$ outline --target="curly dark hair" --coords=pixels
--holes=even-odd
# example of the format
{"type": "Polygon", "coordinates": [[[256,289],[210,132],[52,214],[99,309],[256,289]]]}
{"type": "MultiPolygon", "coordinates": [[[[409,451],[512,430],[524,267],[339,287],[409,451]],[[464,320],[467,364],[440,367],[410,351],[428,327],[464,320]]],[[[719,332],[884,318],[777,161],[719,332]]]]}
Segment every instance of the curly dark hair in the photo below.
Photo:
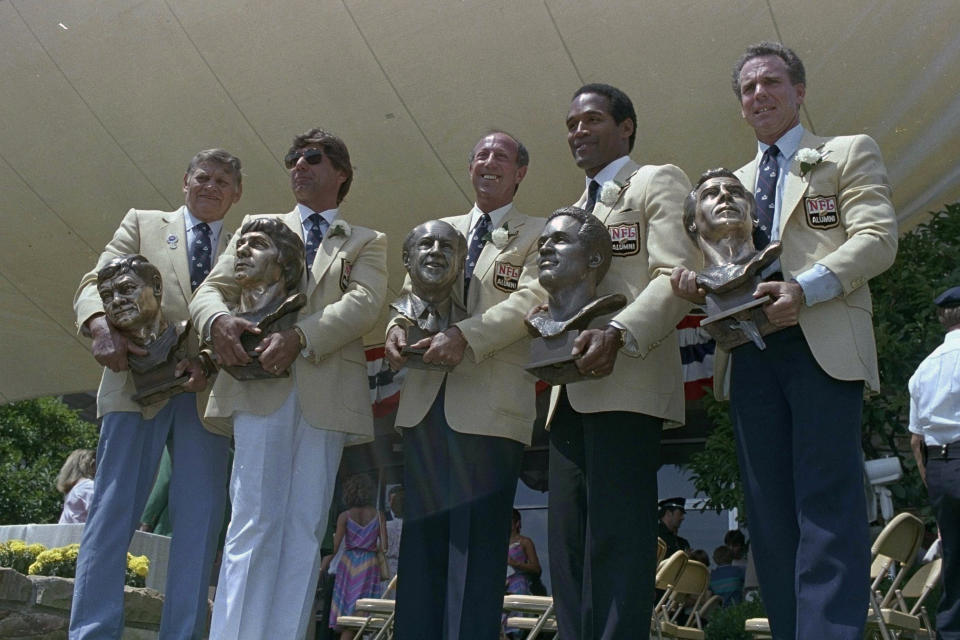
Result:
{"type": "Polygon", "coordinates": [[[353,475],[346,480],[343,485],[343,499],[344,503],[347,508],[361,507],[372,507],[374,504],[376,488],[374,483],[368,474],[361,473],[353,475]]]}

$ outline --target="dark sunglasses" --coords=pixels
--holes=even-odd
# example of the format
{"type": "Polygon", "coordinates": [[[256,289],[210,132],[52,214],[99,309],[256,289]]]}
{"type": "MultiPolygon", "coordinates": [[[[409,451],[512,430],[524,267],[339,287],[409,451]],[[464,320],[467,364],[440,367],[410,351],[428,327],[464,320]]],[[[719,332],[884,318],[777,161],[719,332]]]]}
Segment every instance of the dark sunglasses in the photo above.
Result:
{"type": "Polygon", "coordinates": [[[307,149],[294,151],[287,154],[284,159],[285,166],[288,170],[293,168],[297,163],[301,157],[305,159],[308,164],[313,165],[321,163],[323,158],[324,152],[319,149],[307,149]]]}

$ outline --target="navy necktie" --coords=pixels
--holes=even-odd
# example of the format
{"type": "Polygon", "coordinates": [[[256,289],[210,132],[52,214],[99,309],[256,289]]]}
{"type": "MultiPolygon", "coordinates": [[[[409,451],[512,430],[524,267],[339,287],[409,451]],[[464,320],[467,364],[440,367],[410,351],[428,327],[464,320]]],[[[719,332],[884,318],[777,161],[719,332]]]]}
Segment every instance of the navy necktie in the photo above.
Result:
{"type": "Polygon", "coordinates": [[[317,213],[313,213],[307,219],[310,223],[310,227],[306,233],[305,251],[306,267],[309,272],[311,268],[316,254],[323,237],[320,226],[321,224],[321,216],[317,213]]]}
{"type": "Polygon", "coordinates": [[[475,226],[473,235],[469,245],[467,255],[464,273],[464,299],[465,299],[476,263],[486,241],[486,236],[490,233],[491,219],[487,213],[483,213],[475,226]]]}
{"type": "Polygon", "coordinates": [[[209,273],[211,269],[211,257],[212,253],[211,240],[211,229],[207,223],[201,222],[193,228],[194,234],[194,242],[190,245],[189,270],[192,292],[200,285],[209,273]]]}
{"type": "Polygon", "coordinates": [[[779,171],[779,166],[777,160],[780,151],[776,145],[771,145],[764,153],[761,158],[758,169],[756,196],[756,200],[758,223],[753,232],[754,245],[757,250],[765,248],[770,242],[773,232],[773,224],[776,202],[777,183],[779,171]]]}
{"type": "Polygon", "coordinates": [[[600,185],[596,180],[591,180],[588,189],[588,197],[585,209],[588,213],[592,213],[597,201],[597,196],[599,191],[600,185]]]}

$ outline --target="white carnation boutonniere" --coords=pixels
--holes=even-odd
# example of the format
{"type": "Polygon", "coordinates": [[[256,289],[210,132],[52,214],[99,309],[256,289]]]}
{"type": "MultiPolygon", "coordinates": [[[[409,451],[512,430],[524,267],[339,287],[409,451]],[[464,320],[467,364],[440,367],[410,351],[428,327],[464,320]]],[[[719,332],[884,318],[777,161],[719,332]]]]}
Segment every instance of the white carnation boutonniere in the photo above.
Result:
{"type": "Polygon", "coordinates": [[[819,150],[810,148],[802,148],[797,151],[796,158],[799,164],[800,177],[803,177],[823,161],[823,156],[819,150]]]}
{"type": "Polygon", "coordinates": [[[625,186],[613,180],[610,180],[603,183],[600,190],[599,198],[600,202],[609,207],[615,205],[619,197],[625,186]]]}
{"type": "Polygon", "coordinates": [[[492,242],[497,249],[503,249],[510,241],[510,240],[518,235],[518,231],[510,231],[509,228],[508,223],[504,223],[502,226],[495,229],[484,238],[483,237],[484,242],[492,242]]]}
{"type": "Polygon", "coordinates": [[[352,230],[349,224],[345,221],[341,219],[337,219],[330,225],[327,236],[332,237],[340,236],[349,237],[351,234],[352,230]]]}

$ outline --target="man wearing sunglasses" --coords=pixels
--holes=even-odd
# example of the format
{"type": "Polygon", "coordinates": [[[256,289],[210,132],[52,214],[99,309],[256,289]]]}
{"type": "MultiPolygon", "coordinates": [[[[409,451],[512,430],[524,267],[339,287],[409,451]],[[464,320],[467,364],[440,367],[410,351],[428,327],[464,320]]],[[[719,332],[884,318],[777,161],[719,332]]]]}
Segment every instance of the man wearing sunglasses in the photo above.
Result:
{"type": "MultiPolygon", "coordinates": [[[[267,214],[281,220],[304,240],[307,267],[299,289],[309,298],[292,328],[265,336],[255,355],[262,369],[278,377],[241,382],[222,372],[213,388],[207,415],[234,418],[235,458],[230,490],[233,512],[227,535],[210,633],[212,639],[302,638],[307,628],[320,566],[319,549],[343,447],[372,439],[373,425],[362,336],[375,325],[385,299],[387,279],[385,234],[348,223],[340,217],[339,206],[351,186],[353,171],[344,141],[320,128],[296,136],[284,160],[297,206],[287,214],[267,214]]],[[[244,365],[253,361],[240,343],[240,334],[257,331],[251,322],[231,315],[241,291],[233,276],[237,246],[230,246],[191,303],[191,316],[223,365],[244,365]]]]}
{"type": "MultiPolygon", "coordinates": [[[[93,499],[83,535],[77,569],[70,624],[70,639],[120,638],[124,625],[124,577],[127,550],[154,481],[165,445],[172,460],[169,499],[173,537],[171,543],[160,638],[185,640],[202,636],[206,626],[208,589],[225,507],[228,468],[229,424],[201,423],[205,402],[206,374],[191,357],[185,393],[143,407],[132,399],[136,392],[128,367],[127,354],[146,355],[145,351],[126,339],[104,314],[104,304],[97,288],[97,272],[119,255],[142,254],[159,270],[162,280],[162,312],[167,321],[174,324],[188,319],[188,301],[227,243],[229,234],[223,230],[223,217],[242,194],[240,160],[219,148],[196,153],[184,174],[185,205],[173,212],[129,210],[95,266],[83,278],[73,303],[80,333],[92,338],[92,355],[104,368],[97,399],[98,415],[103,418],[97,456],[98,467],[93,499]]],[[[195,336],[186,336],[187,356],[196,356],[198,341],[195,336]]]]}

